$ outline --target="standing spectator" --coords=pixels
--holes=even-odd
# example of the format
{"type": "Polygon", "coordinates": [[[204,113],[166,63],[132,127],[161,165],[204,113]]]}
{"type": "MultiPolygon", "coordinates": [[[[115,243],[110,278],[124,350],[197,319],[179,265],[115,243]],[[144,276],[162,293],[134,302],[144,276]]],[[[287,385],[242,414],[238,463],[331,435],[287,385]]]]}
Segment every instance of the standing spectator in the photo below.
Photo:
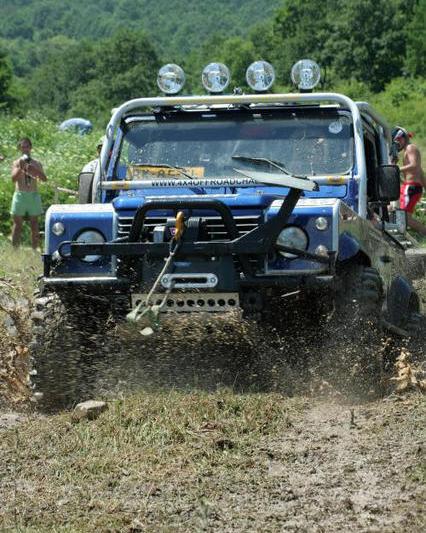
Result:
{"type": "Polygon", "coordinates": [[[414,218],[413,214],[417,203],[421,200],[423,192],[423,188],[426,188],[426,179],[421,166],[421,157],[420,152],[417,146],[410,142],[410,134],[403,128],[396,126],[392,133],[392,139],[397,147],[398,151],[403,151],[403,163],[400,169],[404,177],[404,181],[401,186],[400,203],[400,208],[407,212],[407,218],[408,226],[422,235],[426,235],[426,226],[414,218]]]}
{"type": "Polygon", "coordinates": [[[101,137],[98,142],[97,147],[96,145],[97,156],[96,158],[85,164],[81,171],[81,175],[83,173],[95,173],[99,164],[99,160],[103,144],[105,137],[101,137]]]}
{"type": "Polygon", "coordinates": [[[41,163],[36,160],[31,158],[32,144],[30,138],[22,138],[17,145],[22,154],[20,158],[14,161],[12,168],[12,180],[15,184],[15,194],[14,192],[11,208],[11,214],[13,218],[12,239],[12,244],[16,247],[20,245],[24,217],[29,217],[32,239],[32,245],[33,249],[37,249],[39,242],[39,235],[38,218],[42,213],[42,206],[37,184],[38,181],[46,181],[46,176],[43,170],[41,163]]]}

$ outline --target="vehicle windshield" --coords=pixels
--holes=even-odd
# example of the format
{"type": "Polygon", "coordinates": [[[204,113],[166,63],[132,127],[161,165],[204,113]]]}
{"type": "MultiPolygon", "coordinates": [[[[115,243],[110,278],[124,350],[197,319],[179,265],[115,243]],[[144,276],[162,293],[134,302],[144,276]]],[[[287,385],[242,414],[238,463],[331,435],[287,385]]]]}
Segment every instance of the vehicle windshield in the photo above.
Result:
{"type": "MultiPolygon", "coordinates": [[[[235,168],[244,169],[253,168],[254,162],[249,158],[262,158],[281,162],[291,174],[310,176],[344,174],[350,171],[353,166],[353,131],[351,118],[347,113],[332,109],[317,108],[308,110],[301,109],[283,110],[211,112],[199,113],[179,112],[154,116],[136,117],[126,124],[117,173],[128,179],[143,179],[155,175],[183,177],[181,173],[170,167],[178,167],[195,178],[236,176],[235,168]],[[236,159],[232,156],[245,156],[236,159]]],[[[271,167],[270,172],[277,172],[271,167]]]]}

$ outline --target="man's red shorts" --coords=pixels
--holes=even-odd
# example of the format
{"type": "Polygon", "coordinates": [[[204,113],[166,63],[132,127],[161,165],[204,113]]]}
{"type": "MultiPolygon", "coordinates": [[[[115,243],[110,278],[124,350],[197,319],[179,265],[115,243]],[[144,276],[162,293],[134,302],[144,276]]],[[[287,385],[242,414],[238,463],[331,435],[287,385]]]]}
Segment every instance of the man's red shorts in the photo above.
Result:
{"type": "Polygon", "coordinates": [[[402,183],[400,191],[400,208],[411,214],[413,213],[416,205],[422,198],[423,188],[420,183],[411,182],[409,183],[402,183]]]}

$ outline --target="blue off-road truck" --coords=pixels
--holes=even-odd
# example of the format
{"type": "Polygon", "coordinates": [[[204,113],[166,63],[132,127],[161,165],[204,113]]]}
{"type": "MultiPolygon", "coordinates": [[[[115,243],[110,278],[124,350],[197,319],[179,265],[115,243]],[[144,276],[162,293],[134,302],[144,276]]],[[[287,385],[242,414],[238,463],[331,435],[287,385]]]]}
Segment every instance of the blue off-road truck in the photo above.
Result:
{"type": "Polygon", "coordinates": [[[113,111],[95,173],[79,175],[79,205],[52,205],[46,214],[44,266],[34,313],[36,326],[33,353],[39,391],[47,390],[66,365],[67,354],[57,347],[52,361],[46,354],[48,345],[63,340],[68,327],[78,321],[78,332],[97,326],[107,328],[111,318],[150,319],[168,313],[206,313],[222,313],[240,309],[245,316],[266,317],[274,300],[273,314],[278,316],[289,300],[280,296],[296,293],[306,295],[312,307],[326,298],[354,312],[369,314],[389,328],[404,334],[410,330],[420,314],[420,301],[412,285],[406,255],[407,239],[400,224],[390,222],[390,203],[399,199],[400,177],[398,166],[390,164],[391,137],[388,123],[366,103],[355,102],[342,94],[311,92],[319,80],[317,64],[305,59],[294,66],[292,77],[300,91],[287,94],[268,93],[275,75],[270,64],[259,60],[247,69],[247,82],[253,94],[223,94],[229,81],[229,70],[222,64],[209,64],[201,76],[208,93],[202,96],[177,96],[184,83],[184,71],[174,64],[161,68],[157,82],[165,95],[128,101],[113,111]]]}

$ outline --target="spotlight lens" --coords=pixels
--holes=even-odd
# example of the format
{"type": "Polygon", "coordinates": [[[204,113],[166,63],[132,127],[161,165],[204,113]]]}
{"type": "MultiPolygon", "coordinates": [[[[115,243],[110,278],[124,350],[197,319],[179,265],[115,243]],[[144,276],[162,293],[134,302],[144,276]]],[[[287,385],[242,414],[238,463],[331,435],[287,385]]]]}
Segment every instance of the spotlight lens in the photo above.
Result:
{"type": "Polygon", "coordinates": [[[157,84],[161,91],[168,95],[177,94],[183,87],[185,83],[185,75],[183,70],[180,66],[173,64],[168,64],[160,68],[158,73],[157,80],[157,84]]]}
{"type": "Polygon", "coordinates": [[[319,65],[315,62],[309,59],[302,59],[295,64],[292,68],[291,73],[291,79],[298,89],[303,90],[311,90],[319,83],[321,75],[319,65]]]}
{"type": "Polygon", "coordinates": [[[254,91],[258,92],[262,92],[268,90],[273,84],[275,80],[275,74],[274,69],[271,64],[265,61],[256,61],[249,66],[246,72],[246,80],[248,84],[254,91]]]}
{"type": "Polygon", "coordinates": [[[230,72],[227,66],[221,63],[211,63],[205,67],[202,73],[202,81],[203,85],[208,92],[213,93],[222,93],[226,88],[229,84],[230,80],[230,72]]]}
{"type": "Polygon", "coordinates": [[[328,255],[328,249],[327,247],[323,245],[319,245],[315,250],[315,253],[318,255],[327,257],[328,255]]]}

